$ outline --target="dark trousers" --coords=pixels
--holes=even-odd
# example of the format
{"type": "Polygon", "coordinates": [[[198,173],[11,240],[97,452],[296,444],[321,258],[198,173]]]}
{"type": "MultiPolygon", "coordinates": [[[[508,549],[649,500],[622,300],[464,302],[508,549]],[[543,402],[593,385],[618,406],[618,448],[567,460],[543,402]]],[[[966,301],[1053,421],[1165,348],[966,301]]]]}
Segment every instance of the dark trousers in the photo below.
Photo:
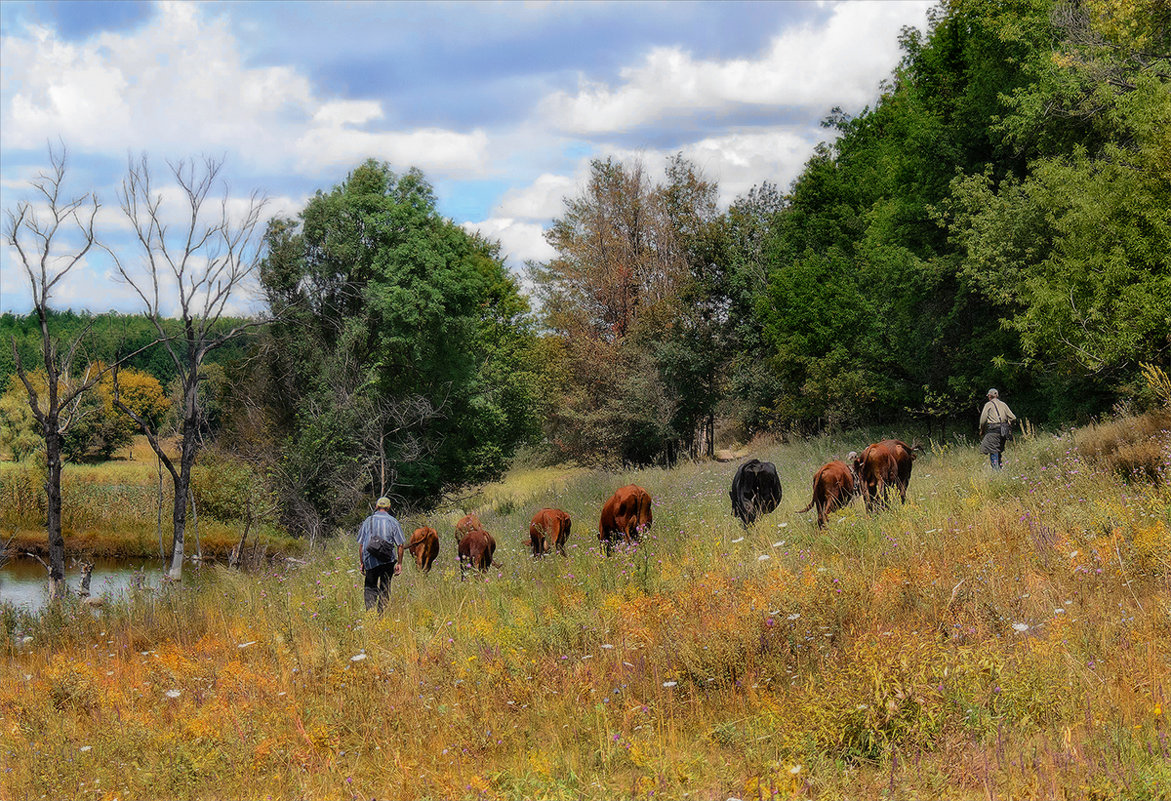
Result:
{"type": "Polygon", "coordinates": [[[365,608],[368,610],[376,606],[381,615],[389,599],[391,583],[394,573],[395,563],[387,563],[367,570],[365,574],[364,595],[365,608]]]}

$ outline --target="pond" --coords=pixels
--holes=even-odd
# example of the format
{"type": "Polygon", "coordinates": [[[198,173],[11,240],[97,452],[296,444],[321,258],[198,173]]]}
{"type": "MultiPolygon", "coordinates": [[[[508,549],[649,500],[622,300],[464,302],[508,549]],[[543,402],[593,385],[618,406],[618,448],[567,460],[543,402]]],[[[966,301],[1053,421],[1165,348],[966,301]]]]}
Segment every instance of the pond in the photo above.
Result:
{"type": "MultiPolygon", "coordinates": [[[[90,584],[91,596],[115,597],[134,585],[156,588],[163,578],[162,563],[159,559],[131,559],[105,558],[93,560],[95,565],[90,584]]],[[[38,608],[44,604],[47,598],[47,571],[37,560],[26,558],[13,558],[0,567],[0,601],[32,609],[38,608]]],[[[66,570],[66,578],[70,593],[76,593],[81,580],[80,568],[74,567],[66,570]]],[[[191,567],[185,566],[184,574],[185,584],[191,571],[191,567]]]]}

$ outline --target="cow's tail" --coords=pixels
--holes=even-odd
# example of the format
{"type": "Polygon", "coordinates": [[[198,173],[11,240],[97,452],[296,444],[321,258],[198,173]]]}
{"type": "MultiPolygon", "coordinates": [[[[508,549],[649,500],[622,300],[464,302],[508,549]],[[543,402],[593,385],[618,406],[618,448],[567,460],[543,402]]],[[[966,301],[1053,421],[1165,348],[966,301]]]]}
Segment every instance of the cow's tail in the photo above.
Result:
{"type": "Polygon", "coordinates": [[[816,505],[817,491],[819,480],[823,469],[818,470],[813,479],[812,498],[808,505],[802,509],[798,511],[798,515],[810,511],[816,505]]]}

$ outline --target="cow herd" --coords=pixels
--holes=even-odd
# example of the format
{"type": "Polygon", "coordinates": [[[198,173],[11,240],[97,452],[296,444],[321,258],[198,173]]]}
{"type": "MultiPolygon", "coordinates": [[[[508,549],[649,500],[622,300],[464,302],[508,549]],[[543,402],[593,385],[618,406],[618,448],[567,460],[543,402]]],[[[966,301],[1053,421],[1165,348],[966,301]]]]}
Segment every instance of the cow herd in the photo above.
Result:
{"type": "Polygon", "coordinates": [[[919,445],[909,446],[900,440],[889,439],[870,445],[861,452],[848,454],[848,463],[838,460],[823,465],[814,476],[812,501],[799,512],[805,512],[816,507],[819,527],[824,527],[829,513],[847,505],[855,495],[862,493],[868,512],[885,506],[888,487],[894,487],[898,492],[902,502],[906,502],[906,490],[910,480],[913,461],[922,450],[919,445]]]}
{"type": "MultiPolygon", "coordinates": [[[[814,474],[812,500],[800,513],[816,508],[819,527],[824,527],[830,513],[847,505],[857,495],[862,495],[868,511],[885,507],[888,489],[894,487],[904,504],[913,462],[922,449],[890,438],[870,445],[860,453],[849,453],[847,461],[835,460],[824,465],[814,474]]],[[[632,483],[615,491],[602,507],[598,530],[599,541],[608,556],[614,543],[632,544],[650,527],[653,521],[651,496],[644,488],[632,483]]],[[[733,514],[746,526],[751,525],[761,516],[775,511],[781,501],[782,491],[777,471],[773,463],[752,459],[740,465],[734,477],[730,493],[733,514]]],[[[492,563],[497,543],[475,514],[467,514],[455,525],[455,537],[462,576],[468,568],[487,572],[492,563]]],[[[565,557],[572,520],[564,510],[543,507],[530,519],[529,542],[534,559],[555,551],[565,557]]],[[[406,548],[414,557],[418,568],[429,571],[439,552],[439,536],[434,528],[422,527],[415,530],[406,548]]]]}

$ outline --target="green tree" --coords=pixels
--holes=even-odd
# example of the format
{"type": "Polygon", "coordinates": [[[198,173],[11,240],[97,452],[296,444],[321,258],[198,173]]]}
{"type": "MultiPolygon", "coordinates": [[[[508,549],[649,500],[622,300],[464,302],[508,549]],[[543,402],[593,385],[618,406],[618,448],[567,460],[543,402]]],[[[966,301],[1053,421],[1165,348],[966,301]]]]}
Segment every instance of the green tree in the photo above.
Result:
{"type": "Polygon", "coordinates": [[[296,220],[274,220],[267,233],[268,256],[261,268],[261,281],[278,321],[271,328],[266,346],[265,398],[289,433],[278,467],[287,523],[308,534],[327,533],[342,520],[364,511],[371,490],[406,503],[426,503],[445,487],[499,476],[517,444],[530,436],[540,369],[528,306],[500,258],[498,246],[466,232],[438,213],[432,189],[418,170],[397,174],[384,164],[368,160],[329,193],[318,192],[296,220]]]}

